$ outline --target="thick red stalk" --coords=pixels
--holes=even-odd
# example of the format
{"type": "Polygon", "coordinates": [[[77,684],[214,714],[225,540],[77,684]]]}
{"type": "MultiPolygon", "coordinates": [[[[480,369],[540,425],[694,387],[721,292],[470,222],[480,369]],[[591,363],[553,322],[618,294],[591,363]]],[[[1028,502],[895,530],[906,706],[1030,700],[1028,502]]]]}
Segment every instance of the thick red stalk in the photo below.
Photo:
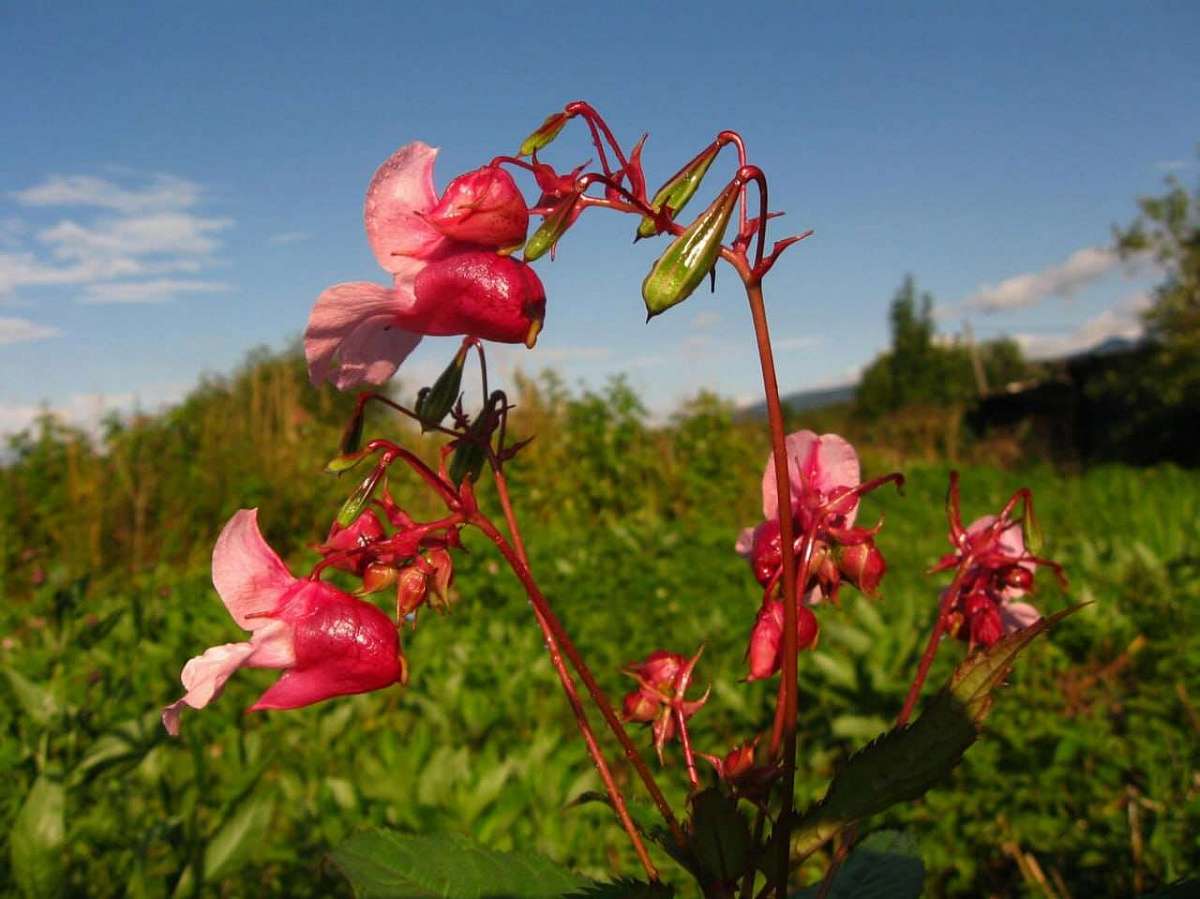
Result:
{"type": "Polygon", "coordinates": [[[786,896],[789,842],[792,813],[795,773],[797,697],[797,598],[793,524],[785,429],[761,285],[756,277],[743,275],[754,326],[763,379],[775,470],[782,557],[784,618],[781,703],[782,707],[783,765],[781,808],[775,825],[782,829],[775,881],[777,896],[786,896]]]}
{"type": "Polygon", "coordinates": [[[621,746],[626,757],[641,779],[677,843],[683,845],[685,838],[679,823],[664,795],[603,691],[538,587],[527,565],[488,519],[477,512],[471,519],[497,547],[521,582],[531,602],[564,654],[583,682],[590,696],[621,746]]]}

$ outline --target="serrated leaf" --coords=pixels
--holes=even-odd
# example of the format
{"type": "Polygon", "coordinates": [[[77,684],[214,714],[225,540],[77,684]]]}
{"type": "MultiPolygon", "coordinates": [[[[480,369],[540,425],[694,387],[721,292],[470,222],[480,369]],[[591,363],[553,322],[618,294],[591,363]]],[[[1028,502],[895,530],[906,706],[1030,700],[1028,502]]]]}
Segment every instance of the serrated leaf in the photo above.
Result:
{"type": "Polygon", "coordinates": [[[623,878],[611,882],[595,883],[575,892],[569,894],[563,899],[670,899],[676,895],[673,888],[660,882],[650,883],[623,878]]]}
{"type": "MultiPolygon", "coordinates": [[[[836,874],[827,894],[828,899],[919,899],[923,888],[925,870],[914,840],[908,835],[900,831],[886,830],[874,833],[859,842],[836,874]]],[[[819,883],[791,895],[791,899],[815,899],[821,894],[819,883]]]]}
{"type": "Polygon", "coordinates": [[[360,833],[346,841],[330,854],[351,883],[358,899],[421,899],[425,897],[452,897],[458,899],[551,899],[588,887],[588,881],[535,853],[509,853],[490,850],[463,836],[454,834],[408,835],[382,829],[360,833]]]}
{"type": "Polygon", "coordinates": [[[689,847],[703,868],[719,881],[725,883],[736,881],[749,867],[751,862],[752,842],[749,825],[739,810],[736,800],[711,787],[695,795],[691,800],[692,814],[689,830],[689,847]]]}
{"type": "Polygon", "coordinates": [[[897,803],[914,800],[943,780],[978,736],[992,702],[992,692],[1008,674],[1018,654],[1038,636],[1082,606],[1074,606],[1005,637],[989,649],[972,655],[957,667],[946,687],[932,700],[916,722],[885,732],[852,756],[838,772],[823,799],[803,814],[792,835],[792,853],[804,856],[850,824],[883,811],[897,803]]]}
{"type": "Polygon", "coordinates": [[[61,706],[52,688],[32,682],[16,669],[6,667],[4,671],[14,695],[25,714],[38,725],[45,726],[59,714],[61,706]]]}
{"type": "Polygon", "coordinates": [[[14,821],[9,837],[12,876],[22,894],[29,897],[48,897],[60,895],[64,873],[62,854],[65,837],[65,790],[61,783],[41,774],[33,784],[14,821]]]}

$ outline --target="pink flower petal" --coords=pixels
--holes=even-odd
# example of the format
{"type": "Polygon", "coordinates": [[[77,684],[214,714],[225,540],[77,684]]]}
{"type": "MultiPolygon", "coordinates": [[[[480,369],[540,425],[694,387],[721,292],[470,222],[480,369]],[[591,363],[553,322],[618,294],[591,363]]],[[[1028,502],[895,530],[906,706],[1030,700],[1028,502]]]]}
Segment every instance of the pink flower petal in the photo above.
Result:
{"type": "Polygon", "coordinates": [[[165,727],[172,736],[178,736],[182,708],[202,709],[219,695],[229,677],[242,666],[255,651],[255,647],[249,642],[219,645],[209,648],[202,655],[189,660],[183,669],[181,679],[186,692],[182,698],[163,709],[162,720],[165,727]]]}
{"type": "Polygon", "coordinates": [[[255,631],[250,641],[255,651],[245,662],[246,667],[258,668],[281,669],[295,665],[295,651],[293,630],[286,622],[271,619],[266,625],[255,631]]]}
{"type": "MultiPolygon", "coordinates": [[[[837,434],[818,435],[808,430],[802,430],[786,436],[785,442],[788,459],[789,477],[793,507],[797,506],[803,493],[814,488],[827,496],[836,487],[857,487],[860,482],[860,470],[857,455],[851,444],[837,434]]],[[[778,507],[774,459],[773,455],[768,458],[762,482],[763,506],[764,519],[777,518],[778,507]]],[[[846,517],[846,526],[852,524],[856,514],[857,508],[846,517]]]]}
{"type": "Polygon", "coordinates": [[[1004,628],[1006,634],[1028,627],[1042,618],[1041,614],[1036,608],[1029,604],[1020,602],[1006,602],[1001,604],[999,609],[1004,628]]]}
{"type": "Polygon", "coordinates": [[[212,575],[213,583],[231,615],[240,627],[251,631],[267,626],[270,619],[255,616],[274,612],[297,582],[279,557],[264,540],[257,524],[257,509],[238,511],[225,526],[214,548],[212,558],[212,575]]]}
{"type": "Polygon", "coordinates": [[[737,554],[748,559],[752,552],[756,528],[752,527],[747,527],[742,530],[739,535],[735,544],[735,550],[737,554]]]}
{"type": "Polygon", "coordinates": [[[401,148],[380,166],[373,177],[367,191],[364,212],[364,221],[368,239],[380,266],[390,272],[397,272],[404,263],[404,258],[427,259],[438,254],[446,239],[424,219],[423,215],[433,209],[437,202],[433,181],[433,169],[437,151],[418,140],[401,148]]]}
{"type": "Polygon", "coordinates": [[[421,339],[420,335],[399,327],[399,317],[414,301],[410,291],[366,282],[350,282],[332,286],[321,294],[314,305],[305,334],[305,351],[311,381],[315,386],[328,379],[343,390],[365,383],[381,384],[388,379],[421,339]]]}

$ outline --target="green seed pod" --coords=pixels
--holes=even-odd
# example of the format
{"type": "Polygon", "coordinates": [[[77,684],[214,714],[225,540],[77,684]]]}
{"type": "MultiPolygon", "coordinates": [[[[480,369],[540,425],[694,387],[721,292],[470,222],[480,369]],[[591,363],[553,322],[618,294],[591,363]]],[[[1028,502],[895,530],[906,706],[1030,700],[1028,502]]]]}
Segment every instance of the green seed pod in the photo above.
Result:
{"type": "Polygon", "coordinates": [[[556,209],[546,217],[543,222],[526,243],[524,251],[524,262],[532,262],[554,248],[558,241],[575,219],[574,213],[578,197],[568,197],[561,201],[556,209]]]}
{"type": "Polygon", "coordinates": [[[465,344],[457,353],[432,386],[421,390],[416,401],[415,410],[424,432],[438,426],[453,407],[460,395],[461,381],[468,348],[465,344]]]}
{"type": "Polygon", "coordinates": [[[359,516],[370,500],[379,481],[386,470],[386,464],[381,463],[369,474],[343,504],[336,518],[337,523],[342,527],[349,527],[359,516]]]}
{"type": "Polygon", "coordinates": [[[676,239],[653,265],[642,286],[642,293],[648,314],[648,320],[689,297],[713,268],[719,255],[721,246],[741,185],[734,180],[717,196],[709,207],[676,239]]]}
{"type": "Polygon", "coordinates": [[[568,120],[569,116],[564,112],[558,112],[548,116],[539,127],[522,142],[518,151],[518,156],[527,156],[549,145],[560,133],[568,120]]]}
{"type": "MultiPolygon", "coordinates": [[[[661,187],[652,198],[651,205],[656,211],[668,208],[672,217],[680,212],[694,195],[720,149],[721,144],[714,142],[661,187]]],[[[646,238],[654,236],[658,230],[654,219],[644,216],[637,230],[637,238],[646,238]]]]}

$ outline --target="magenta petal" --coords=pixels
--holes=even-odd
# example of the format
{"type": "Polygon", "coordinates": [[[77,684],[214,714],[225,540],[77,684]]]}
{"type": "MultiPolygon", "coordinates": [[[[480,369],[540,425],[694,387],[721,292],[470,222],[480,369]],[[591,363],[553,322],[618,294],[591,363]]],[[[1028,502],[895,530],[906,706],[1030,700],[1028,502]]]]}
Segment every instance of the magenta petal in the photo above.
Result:
{"type": "Polygon", "coordinates": [[[213,583],[234,620],[246,630],[254,630],[270,623],[268,619],[254,616],[272,613],[296,582],[280,558],[264,540],[257,524],[257,509],[237,511],[220,534],[212,554],[212,575],[213,583]]]}
{"type": "Polygon", "coordinates": [[[379,167],[368,186],[364,211],[364,221],[368,240],[381,267],[390,272],[396,272],[403,263],[403,258],[426,259],[436,256],[447,239],[424,220],[424,214],[432,210],[438,202],[433,183],[433,169],[437,151],[418,140],[399,149],[379,167]]]}
{"type": "Polygon", "coordinates": [[[313,308],[305,334],[305,351],[311,381],[315,386],[328,379],[343,390],[365,383],[383,384],[419,342],[421,335],[399,328],[398,318],[412,303],[411,292],[398,288],[390,288],[367,282],[350,282],[332,286],[321,294],[313,308]]]}
{"type": "Polygon", "coordinates": [[[202,709],[219,695],[229,677],[245,664],[256,648],[250,643],[233,643],[211,647],[201,655],[188,661],[181,674],[181,680],[186,692],[182,698],[163,709],[162,720],[165,727],[172,736],[178,736],[182,708],[202,709]]]}

